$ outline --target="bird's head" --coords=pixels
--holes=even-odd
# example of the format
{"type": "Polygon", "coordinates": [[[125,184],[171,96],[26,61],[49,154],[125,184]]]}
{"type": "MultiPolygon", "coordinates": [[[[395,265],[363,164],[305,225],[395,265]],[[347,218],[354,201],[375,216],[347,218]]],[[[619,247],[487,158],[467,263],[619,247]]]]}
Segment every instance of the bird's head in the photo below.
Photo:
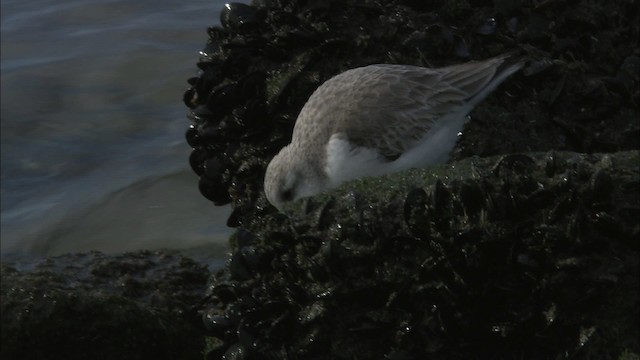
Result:
{"type": "Polygon", "coordinates": [[[281,150],[270,162],[265,173],[264,188],[266,196],[270,203],[279,209],[286,203],[296,200],[300,198],[314,195],[326,189],[327,185],[326,177],[322,170],[316,163],[307,161],[290,145],[281,150]]]}

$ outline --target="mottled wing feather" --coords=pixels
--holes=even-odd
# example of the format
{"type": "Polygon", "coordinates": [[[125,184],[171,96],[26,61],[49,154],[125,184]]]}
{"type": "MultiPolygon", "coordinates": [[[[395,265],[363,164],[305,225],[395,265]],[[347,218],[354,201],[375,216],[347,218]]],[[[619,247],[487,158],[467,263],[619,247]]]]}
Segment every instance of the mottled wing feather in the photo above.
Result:
{"type": "Polygon", "coordinates": [[[451,87],[459,89],[470,97],[478,93],[486,87],[494,78],[499,67],[504,61],[505,57],[499,57],[480,62],[473,62],[456,65],[441,69],[439,69],[441,74],[441,81],[450,85],[451,87]]]}
{"type": "Polygon", "coordinates": [[[497,64],[502,63],[503,59],[495,58],[482,63],[473,63],[453,66],[448,68],[434,69],[410,66],[376,65],[366,76],[373,77],[365,81],[367,86],[357,89],[371,95],[363,97],[356,103],[350,104],[354,111],[347,121],[341,122],[344,128],[336,130],[345,132],[350,142],[357,146],[376,148],[381,155],[392,161],[419,141],[436,121],[444,115],[465,105],[468,100],[484,88],[495,75],[497,64]]]}
{"type": "Polygon", "coordinates": [[[417,143],[433,125],[445,115],[462,107],[468,111],[481,99],[493,82],[499,82],[519,67],[506,64],[509,54],[479,62],[474,62],[435,69],[414,66],[381,64],[348,70],[327,81],[315,91],[303,108],[296,122],[294,129],[292,146],[305,148],[307,152],[323,152],[325,146],[333,134],[344,134],[352,145],[375,149],[383,156],[392,161],[417,143]],[[509,67],[502,76],[500,68],[509,67]],[[325,121],[329,126],[319,125],[318,121],[325,121]]]}

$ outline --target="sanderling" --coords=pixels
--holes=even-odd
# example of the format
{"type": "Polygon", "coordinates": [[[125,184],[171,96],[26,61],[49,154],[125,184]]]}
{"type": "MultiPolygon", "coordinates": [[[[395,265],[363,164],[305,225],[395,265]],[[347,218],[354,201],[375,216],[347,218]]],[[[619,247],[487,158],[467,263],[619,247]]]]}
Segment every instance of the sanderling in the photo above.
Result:
{"type": "Polygon", "coordinates": [[[282,149],[272,160],[266,170],[264,186],[267,199],[279,209],[286,202],[313,195],[336,186],[346,181],[365,176],[378,176],[411,168],[445,162],[455,144],[469,112],[501,83],[524,65],[524,59],[507,53],[493,58],[440,68],[429,68],[406,65],[377,64],[348,70],[326,81],[311,96],[302,109],[295,124],[291,143],[282,149]]]}

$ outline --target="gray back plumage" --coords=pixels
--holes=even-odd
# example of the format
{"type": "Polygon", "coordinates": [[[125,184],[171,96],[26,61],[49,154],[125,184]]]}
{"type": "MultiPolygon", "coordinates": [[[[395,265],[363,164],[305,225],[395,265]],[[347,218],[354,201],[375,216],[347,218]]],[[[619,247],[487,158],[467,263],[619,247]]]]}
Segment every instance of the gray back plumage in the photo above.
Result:
{"type": "Polygon", "coordinates": [[[303,108],[294,129],[292,146],[303,144],[313,152],[322,152],[332,134],[343,133],[353,145],[376,149],[383,156],[390,160],[395,159],[418,142],[431,127],[446,115],[454,111],[468,112],[511,74],[522,67],[523,62],[507,54],[482,61],[472,62],[435,69],[416,66],[380,64],[351,69],[328,80],[315,91],[303,108]]]}

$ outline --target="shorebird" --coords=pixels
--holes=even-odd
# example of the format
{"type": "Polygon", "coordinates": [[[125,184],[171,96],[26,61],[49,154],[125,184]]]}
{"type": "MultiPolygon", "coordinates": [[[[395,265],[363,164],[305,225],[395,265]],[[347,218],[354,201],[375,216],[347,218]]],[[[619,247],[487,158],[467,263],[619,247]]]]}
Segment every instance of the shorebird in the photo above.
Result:
{"type": "Polygon", "coordinates": [[[268,200],[279,209],[287,202],[314,195],[353,179],[366,176],[378,176],[417,167],[446,162],[470,111],[508,77],[523,67],[525,60],[512,54],[505,54],[482,61],[476,61],[439,68],[430,68],[406,65],[377,64],[351,69],[329,79],[316,89],[301,110],[294,127],[291,143],[282,149],[269,163],[265,175],[264,188],[268,200]]]}

